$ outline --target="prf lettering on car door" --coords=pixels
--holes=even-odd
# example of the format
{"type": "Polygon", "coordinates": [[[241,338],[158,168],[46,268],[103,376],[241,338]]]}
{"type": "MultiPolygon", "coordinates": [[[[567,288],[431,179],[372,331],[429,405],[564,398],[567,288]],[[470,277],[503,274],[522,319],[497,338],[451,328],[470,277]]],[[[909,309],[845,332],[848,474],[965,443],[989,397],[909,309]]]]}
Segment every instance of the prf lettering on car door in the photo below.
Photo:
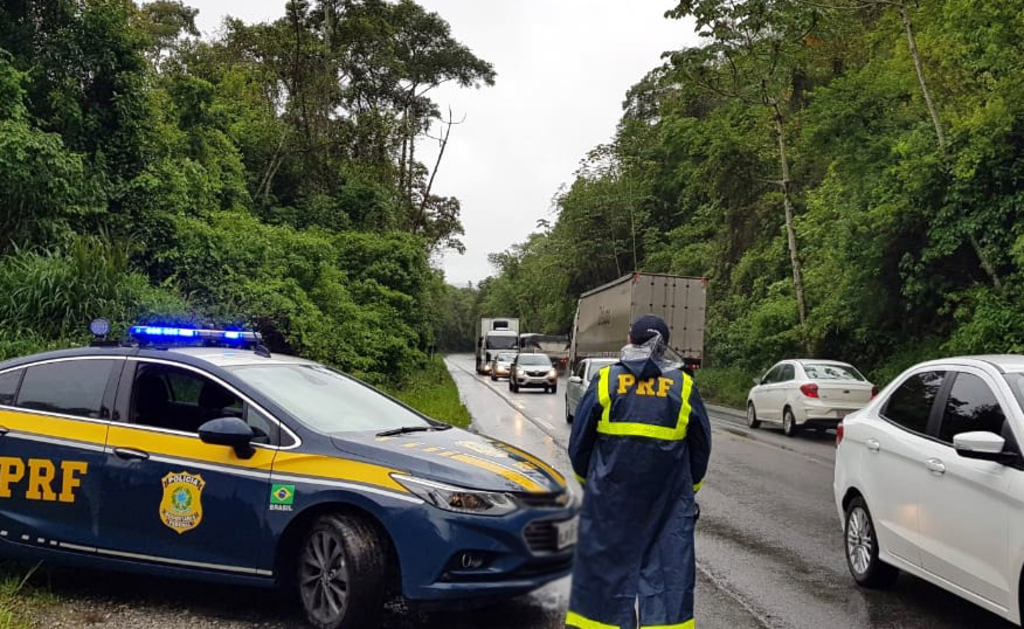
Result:
{"type": "Polygon", "coordinates": [[[63,461],[57,462],[47,459],[24,459],[13,457],[0,457],[0,499],[8,499],[14,497],[23,497],[28,500],[70,503],[75,503],[76,492],[88,470],[88,463],[83,461],[63,461]]]}

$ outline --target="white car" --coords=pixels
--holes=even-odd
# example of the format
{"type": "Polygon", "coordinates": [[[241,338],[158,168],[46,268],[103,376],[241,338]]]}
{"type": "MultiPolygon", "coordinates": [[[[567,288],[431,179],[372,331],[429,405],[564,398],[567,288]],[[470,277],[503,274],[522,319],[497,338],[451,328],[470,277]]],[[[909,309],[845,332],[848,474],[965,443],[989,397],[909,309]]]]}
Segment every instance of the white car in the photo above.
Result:
{"type": "Polygon", "coordinates": [[[919,364],[903,373],[863,410],[847,417],[838,429],[834,484],[835,501],[844,523],[846,561],[856,582],[867,587],[890,586],[900,570],[924,579],[1020,625],[1021,576],[1024,563],[1024,463],[1019,445],[1024,437],[1024,356],[1010,355],[947,359],[919,364]]]}
{"type": "Polygon", "coordinates": [[[786,436],[794,436],[800,427],[810,427],[825,429],[834,427],[848,414],[863,408],[873,397],[878,389],[851,365],[836,361],[803,359],[782,361],[773,366],[762,378],[755,380],[755,385],[749,392],[747,402],[747,423],[750,428],[759,428],[762,422],[780,423],[786,436]]]}
{"type": "Polygon", "coordinates": [[[573,373],[567,381],[565,399],[565,419],[569,424],[573,421],[577,408],[583,395],[590,385],[591,380],[596,377],[601,368],[614,364],[619,360],[615,358],[588,358],[579,362],[573,373]]]}

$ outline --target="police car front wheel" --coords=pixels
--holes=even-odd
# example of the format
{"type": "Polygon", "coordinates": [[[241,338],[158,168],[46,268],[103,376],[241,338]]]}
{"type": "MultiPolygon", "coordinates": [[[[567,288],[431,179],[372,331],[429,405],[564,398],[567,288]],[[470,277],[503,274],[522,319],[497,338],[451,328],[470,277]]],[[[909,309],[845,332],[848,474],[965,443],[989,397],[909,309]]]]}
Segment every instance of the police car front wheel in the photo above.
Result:
{"type": "Polygon", "coordinates": [[[385,552],[373,528],[357,517],[336,514],[323,516],[316,520],[306,536],[299,555],[296,575],[298,592],[305,615],[310,624],[318,629],[353,629],[376,626],[385,595],[385,552]]]}

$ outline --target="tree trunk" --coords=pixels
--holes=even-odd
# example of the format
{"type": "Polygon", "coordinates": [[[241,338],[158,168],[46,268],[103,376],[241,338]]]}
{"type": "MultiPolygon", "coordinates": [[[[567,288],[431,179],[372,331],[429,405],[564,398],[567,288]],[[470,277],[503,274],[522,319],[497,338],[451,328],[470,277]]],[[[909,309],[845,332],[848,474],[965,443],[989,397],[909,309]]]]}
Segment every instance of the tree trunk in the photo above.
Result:
{"type": "Polygon", "coordinates": [[[1002,291],[1003,287],[1002,283],[994,268],[991,263],[974,234],[971,234],[969,238],[970,243],[979,261],[981,267],[989,276],[992,281],[994,286],[997,290],[1002,291]]]}
{"type": "Polygon", "coordinates": [[[941,152],[945,156],[947,149],[947,145],[943,127],[926,81],[920,55],[917,48],[913,27],[906,4],[900,4],[900,14],[905,27],[908,41],[908,46],[912,56],[919,81],[921,91],[934,126],[941,152]]]}
{"type": "Polygon", "coordinates": [[[781,188],[782,186],[785,214],[785,222],[793,275],[794,286],[801,326],[801,335],[804,340],[805,348],[810,356],[812,349],[808,340],[806,330],[807,312],[800,259],[794,224],[794,212],[791,195],[791,177],[787,154],[782,112],[777,102],[771,103],[778,142],[780,166],[782,173],[781,188]]]}

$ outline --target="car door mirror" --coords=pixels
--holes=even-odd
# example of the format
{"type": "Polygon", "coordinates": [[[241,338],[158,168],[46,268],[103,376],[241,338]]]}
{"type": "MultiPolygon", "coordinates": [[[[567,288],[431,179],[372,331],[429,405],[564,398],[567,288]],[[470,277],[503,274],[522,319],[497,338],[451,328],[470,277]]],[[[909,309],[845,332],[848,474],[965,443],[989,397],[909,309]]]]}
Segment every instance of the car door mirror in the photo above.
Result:
{"type": "Polygon", "coordinates": [[[759,386],[763,384],[765,379],[761,378],[754,378],[752,379],[754,386],[759,386]]]}
{"type": "Polygon", "coordinates": [[[569,377],[568,382],[572,384],[583,384],[583,379],[579,376],[574,376],[576,375],[569,377]]]}
{"type": "Polygon", "coordinates": [[[1019,460],[1019,455],[1006,449],[1006,440],[1002,437],[991,432],[983,431],[976,431],[955,435],[953,439],[954,448],[960,457],[983,460],[1009,464],[1019,460]]]}
{"type": "Polygon", "coordinates": [[[209,444],[227,446],[233,448],[238,457],[242,459],[250,459],[256,451],[251,444],[254,434],[251,427],[244,421],[236,417],[224,417],[212,420],[201,425],[198,430],[201,441],[209,444]]]}

